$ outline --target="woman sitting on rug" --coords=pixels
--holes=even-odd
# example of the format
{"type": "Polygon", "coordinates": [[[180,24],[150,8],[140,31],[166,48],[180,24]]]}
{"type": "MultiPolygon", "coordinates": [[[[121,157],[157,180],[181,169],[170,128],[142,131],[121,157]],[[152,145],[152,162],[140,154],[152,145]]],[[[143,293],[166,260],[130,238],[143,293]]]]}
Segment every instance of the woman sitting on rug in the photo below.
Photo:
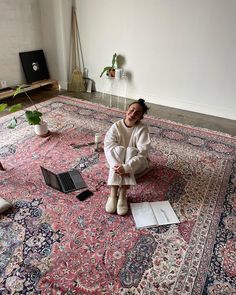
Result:
{"type": "Polygon", "coordinates": [[[109,165],[109,172],[108,183],[111,187],[111,191],[106,204],[106,212],[111,213],[117,212],[118,215],[125,215],[128,211],[128,207],[126,195],[127,189],[132,185],[136,185],[135,175],[142,173],[149,168],[148,152],[150,145],[150,135],[147,126],[141,122],[143,115],[147,113],[148,108],[143,99],[140,99],[130,104],[126,113],[125,118],[120,120],[113,124],[106,134],[104,141],[104,150],[107,161],[109,165]]]}

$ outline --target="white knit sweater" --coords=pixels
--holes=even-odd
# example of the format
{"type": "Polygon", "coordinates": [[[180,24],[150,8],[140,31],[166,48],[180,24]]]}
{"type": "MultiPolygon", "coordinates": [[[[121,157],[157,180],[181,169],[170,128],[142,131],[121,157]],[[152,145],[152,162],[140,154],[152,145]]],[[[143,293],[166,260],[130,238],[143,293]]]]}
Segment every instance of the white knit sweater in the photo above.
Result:
{"type": "MultiPolygon", "coordinates": [[[[149,164],[148,157],[148,153],[150,146],[150,137],[148,129],[146,125],[140,122],[133,127],[128,127],[124,124],[124,120],[122,119],[113,124],[106,134],[104,141],[104,149],[106,158],[111,171],[116,164],[122,164],[124,168],[125,172],[130,173],[130,180],[127,176],[123,179],[123,183],[131,185],[137,184],[134,178],[134,174],[139,173],[148,168],[149,164]],[[119,158],[119,147],[128,148],[133,148],[133,150],[137,150],[134,157],[128,159],[123,159],[119,158]]],[[[120,180],[115,174],[110,171],[108,182],[108,184],[112,184],[116,185],[120,180]]]]}

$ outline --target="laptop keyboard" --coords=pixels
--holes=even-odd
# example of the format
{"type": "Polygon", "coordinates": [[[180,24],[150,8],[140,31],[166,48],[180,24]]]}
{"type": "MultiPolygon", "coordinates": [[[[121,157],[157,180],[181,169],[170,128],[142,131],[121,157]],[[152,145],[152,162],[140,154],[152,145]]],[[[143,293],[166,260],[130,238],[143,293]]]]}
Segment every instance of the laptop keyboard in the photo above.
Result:
{"type": "Polygon", "coordinates": [[[60,178],[64,186],[65,190],[69,190],[74,189],[76,188],[72,179],[71,180],[71,175],[70,177],[69,173],[60,173],[60,178]]]}

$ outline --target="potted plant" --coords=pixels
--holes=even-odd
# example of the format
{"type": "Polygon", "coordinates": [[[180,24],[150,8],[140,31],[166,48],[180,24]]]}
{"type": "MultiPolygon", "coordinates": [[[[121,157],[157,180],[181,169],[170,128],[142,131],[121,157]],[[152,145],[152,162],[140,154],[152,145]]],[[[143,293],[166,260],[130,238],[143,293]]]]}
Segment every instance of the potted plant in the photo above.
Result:
{"type": "Polygon", "coordinates": [[[104,68],[101,74],[100,75],[101,78],[102,76],[106,71],[107,76],[114,77],[115,77],[115,69],[117,66],[117,54],[115,54],[117,53],[113,54],[112,62],[111,66],[108,66],[104,67],[104,68]]]}
{"type": "MultiPolygon", "coordinates": [[[[21,88],[24,86],[21,86],[17,87],[13,95],[13,97],[14,97],[20,93],[24,93],[27,97],[32,105],[35,109],[31,111],[32,110],[26,110],[25,112],[25,116],[27,121],[30,125],[34,125],[35,133],[40,136],[45,136],[49,135],[49,131],[47,125],[47,123],[42,119],[42,115],[43,115],[38,109],[36,105],[32,100],[28,93],[21,88]]],[[[12,113],[22,109],[22,105],[20,103],[15,105],[9,106],[5,103],[1,103],[3,104],[0,104],[0,112],[5,111],[3,110],[8,109],[8,111],[12,113]]],[[[8,128],[15,128],[17,124],[17,118],[13,117],[8,126],[8,128]]]]}

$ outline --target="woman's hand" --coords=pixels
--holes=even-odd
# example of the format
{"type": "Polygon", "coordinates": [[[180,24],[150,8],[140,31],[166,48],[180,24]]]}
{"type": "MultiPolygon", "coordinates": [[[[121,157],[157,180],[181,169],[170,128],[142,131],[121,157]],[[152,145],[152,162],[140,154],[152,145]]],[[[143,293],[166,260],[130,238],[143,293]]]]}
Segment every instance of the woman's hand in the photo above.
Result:
{"type": "Polygon", "coordinates": [[[128,176],[129,174],[130,173],[126,173],[122,165],[117,165],[113,168],[115,172],[115,173],[121,176],[128,176]]]}

